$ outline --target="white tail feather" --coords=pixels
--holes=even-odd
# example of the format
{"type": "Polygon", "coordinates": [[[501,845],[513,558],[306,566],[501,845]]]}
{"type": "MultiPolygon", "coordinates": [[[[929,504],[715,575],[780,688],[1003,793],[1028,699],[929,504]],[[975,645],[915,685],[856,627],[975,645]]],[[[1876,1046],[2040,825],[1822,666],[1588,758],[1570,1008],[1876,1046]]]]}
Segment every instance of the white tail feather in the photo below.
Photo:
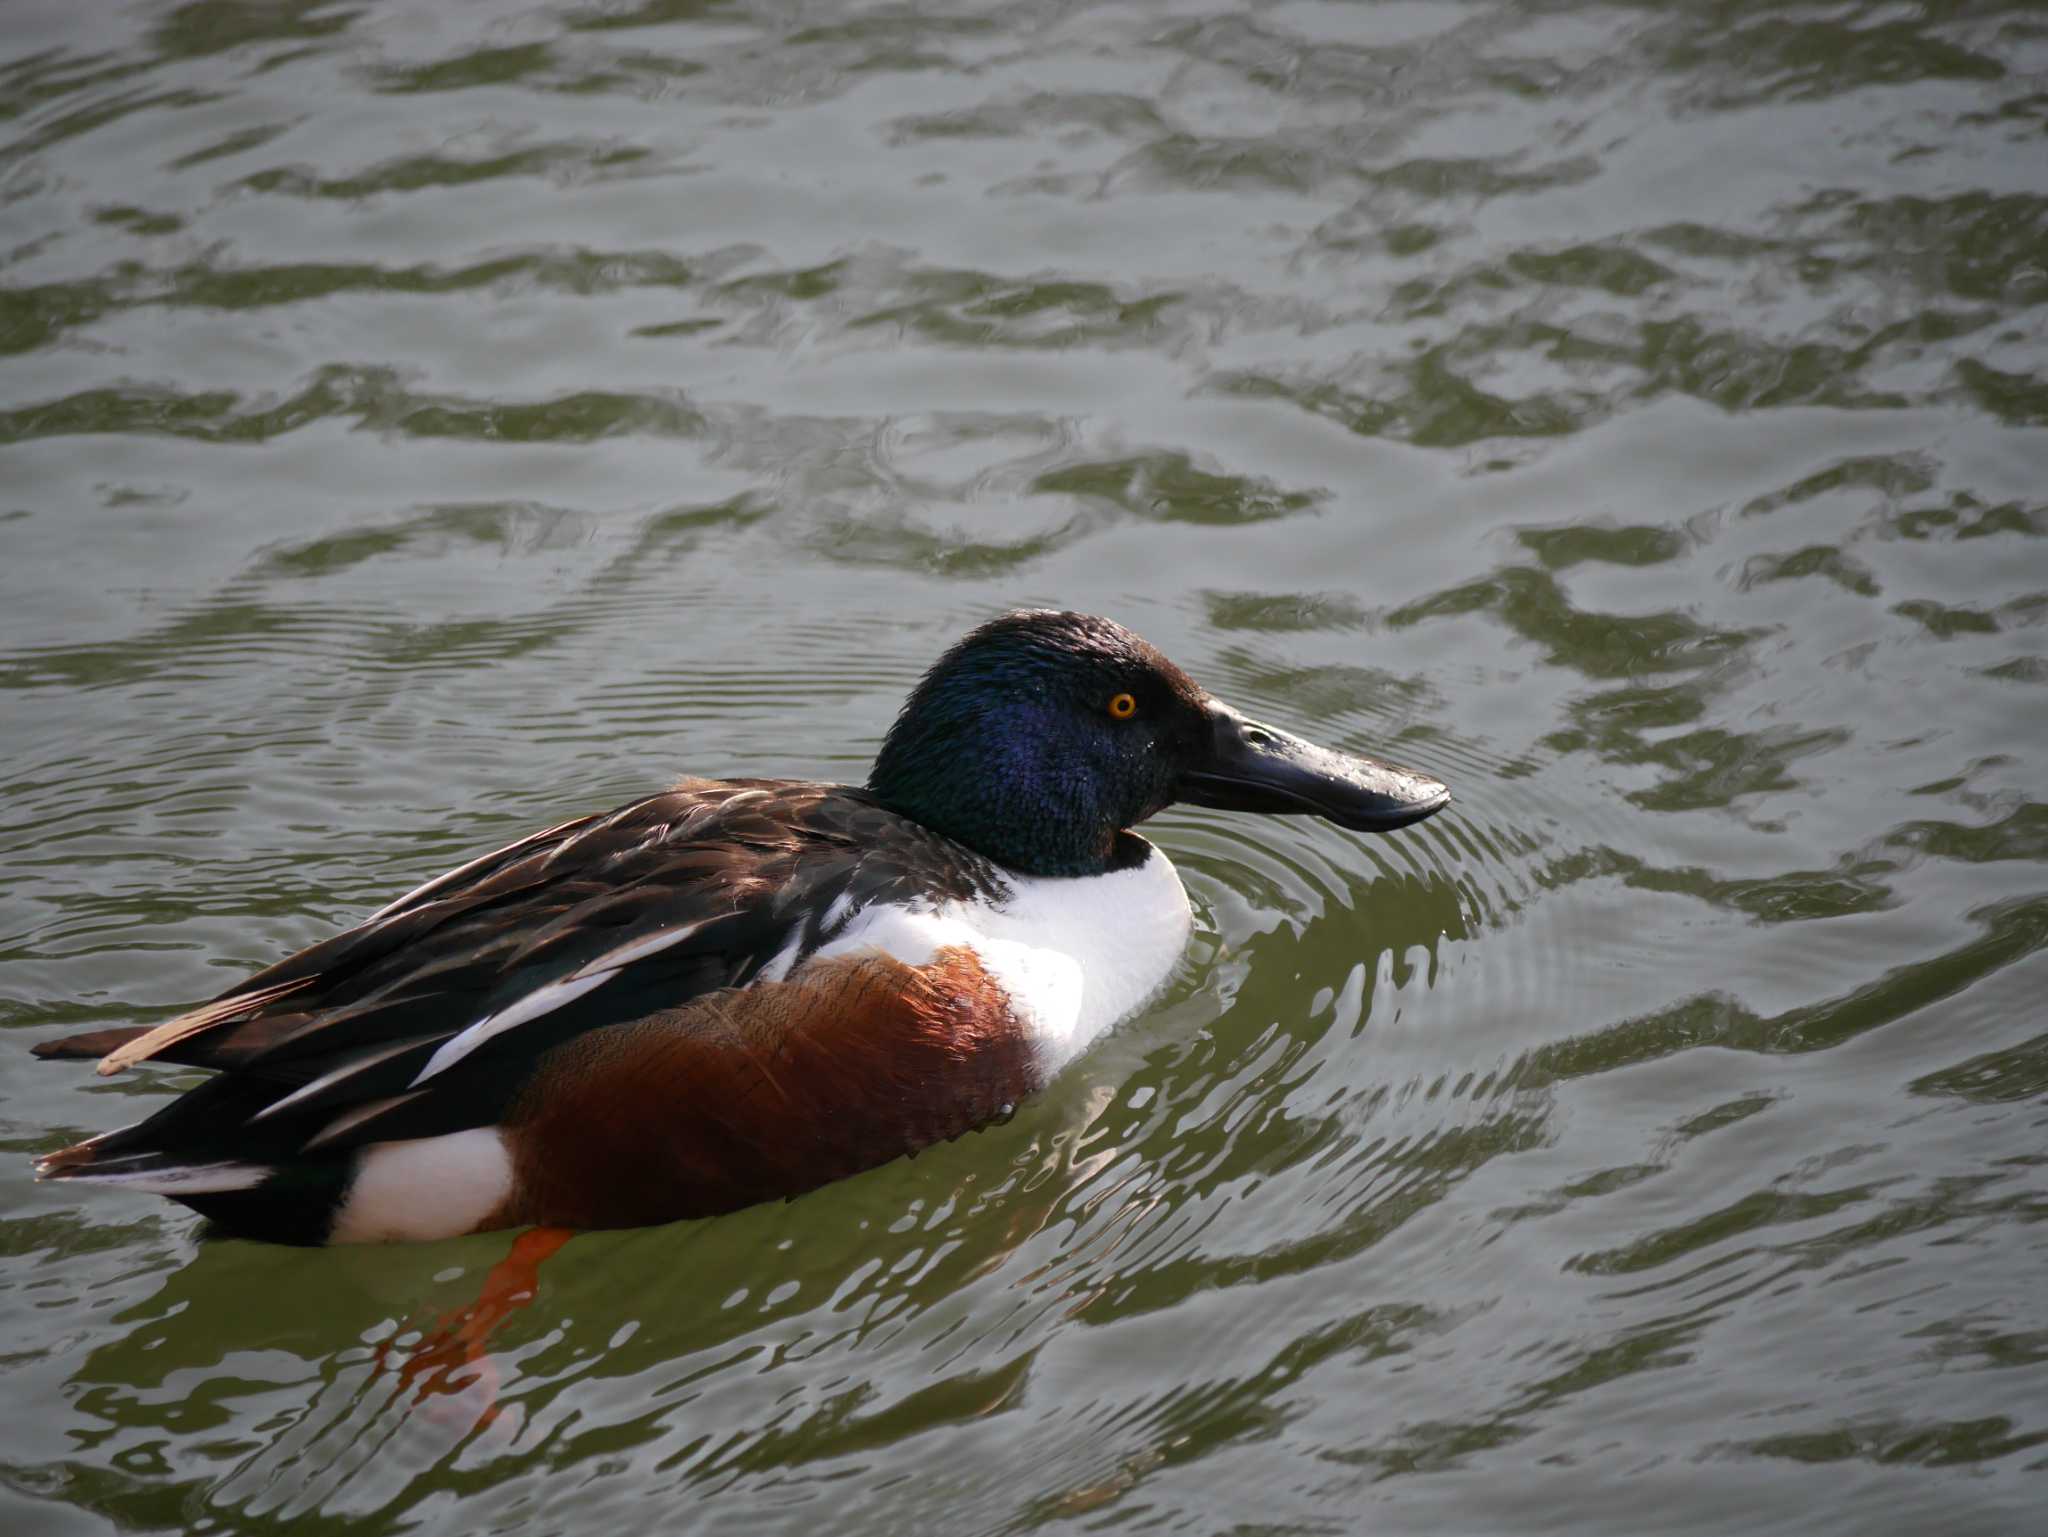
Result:
{"type": "Polygon", "coordinates": [[[229,1192],[256,1188],[273,1173],[271,1166],[226,1161],[204,1164],[161,1166],[151,1169],[125,1170],[113,1165],[101,1172],[87,1164],[60,1176],[67,1181],[119,1186],[172,1196],[229,1192]]]}

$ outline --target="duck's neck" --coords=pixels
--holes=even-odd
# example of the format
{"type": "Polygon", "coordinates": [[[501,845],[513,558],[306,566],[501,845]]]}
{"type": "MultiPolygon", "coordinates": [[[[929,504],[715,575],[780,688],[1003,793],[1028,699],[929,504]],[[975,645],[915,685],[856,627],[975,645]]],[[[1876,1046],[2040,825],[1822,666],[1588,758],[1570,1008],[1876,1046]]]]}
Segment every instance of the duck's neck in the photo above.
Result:
{"type": "Polygon", "coordinates": [[[885,742],[868,780],[868,789],[888,807],[1020,874],[1047,877],[1088,877],[1126,866],[1130,857],[1114,823],[1102,813],[1095,780],[1082,764],[1056,762],[1044,735],[1020,729],[993,741],[983,737],[964,750],[961,741],[932,740],[932,733],[903,730],[901,723],[885,742]]]}
{"type": "Polygon", "coordinates": [[[1040,793],[1015,785],[996,785],[975,781],[952,783],[947,776],[885,773],[879,763],[867,787],[887,807],[1019,874],[1040,877],[1083,877],[1099,875],[1119,866],[1119,841],[1118,830],[1086,828],[1067,816],[1057,793],[1040,793]]]}

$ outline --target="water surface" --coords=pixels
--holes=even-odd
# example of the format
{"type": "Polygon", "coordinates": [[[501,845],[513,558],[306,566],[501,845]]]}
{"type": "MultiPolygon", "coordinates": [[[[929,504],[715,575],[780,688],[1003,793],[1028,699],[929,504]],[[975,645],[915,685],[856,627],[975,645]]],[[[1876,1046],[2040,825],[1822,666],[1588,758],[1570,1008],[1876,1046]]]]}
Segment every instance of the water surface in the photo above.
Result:
{"type": "Polygon", "coordinates": [[[71,4],[14,0],[0,59],[0,1524],[25,1532],[1084,1532],[2019,1530],[2037,1516],[2048,1458],[2048,798],[2048,26],[2030,5],[1067,3],[71,4]],[[1115,614],[1248,712],[1451,780],[1453,810],[1394,837],[1181,810],[1154,824],[1197,904],[1199,935],[1172,990],[1002,1126],[785,1206],[572,1243],[500,1343],[495,1424],[409,1412],[374,1359],[471,1295],[505,1240],[320,1254],[203,1240],[192,1218],[148,1197],[31,1186],[27,1155],[141,1115],[189,1077],[155,1069],[108,1081],[27,1058],[44,1035],[161,1017],[499,840],[693,772],[858,777],[909,682],[967,624],[1021,602],[1115,614]]]}

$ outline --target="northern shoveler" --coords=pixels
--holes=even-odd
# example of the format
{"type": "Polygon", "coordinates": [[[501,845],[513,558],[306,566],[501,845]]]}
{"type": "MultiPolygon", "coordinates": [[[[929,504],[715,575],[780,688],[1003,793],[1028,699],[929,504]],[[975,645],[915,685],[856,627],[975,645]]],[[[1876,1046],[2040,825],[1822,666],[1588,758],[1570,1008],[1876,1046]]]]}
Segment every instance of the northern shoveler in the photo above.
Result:
{"type": "Polygon", "coordinates": [[[45,1058],[99,1057],[103,1075],[152,1059],[215,1070],[212,1077],[143,1121],[43,1156],[37,1176],[159,1192],[246,1236],[296,1243],[429,1239],[510,1226],[620,1227],[709,1215],[807,1191],[997,1119],[1165,983],[1191,930],[1189,901],[1169,860],[1130,829],[1173,802],[1262,813],[1316,813],[1348,828],[1382,831],[1420,821],[1450,800],[1438,780],[1318,746],[1239,715],[1122,625],[1078,613],[1007,614],[968,633],[919,682],[888,733],[866,787],[777,780],[695,781],[524,837],[410,891],[357,926],[285,959],[166,1024],[73,1035],[35,1048],[45,1058]]]}

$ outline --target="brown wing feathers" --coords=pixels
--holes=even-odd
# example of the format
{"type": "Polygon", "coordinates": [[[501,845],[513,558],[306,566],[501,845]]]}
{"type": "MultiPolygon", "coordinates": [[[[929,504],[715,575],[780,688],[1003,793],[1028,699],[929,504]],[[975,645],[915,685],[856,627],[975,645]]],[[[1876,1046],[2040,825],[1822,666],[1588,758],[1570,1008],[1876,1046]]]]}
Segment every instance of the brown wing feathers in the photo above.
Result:
{"type": "MultiPolygon", "coordinates": [[[[76,1056],[112,1040],[98,1070],[110,1074],[155,1056],[199,1067],[246,1067],[265,1058],[332,1052],[353,1025],[390,1012],[412,997],[452,1004],[465,983],[547,963],[551,956],[623,927],[689,885],[701,864],[686,850],[672,853],[664,865],[673,878],[656,889],[628,884],[661,862],[661,843],[679,821],[673,793],[634,804],[608,816],[582,818],[525,838],[422,886],[356,927],[286,958],[197,1009],[153,1029],[97,1032],[42,1044],[35,1049],[43,1056],[76,1056]]],[[[449,1034],[466,1021],[450,1021],[449,1034]]]]}
{"type": "Polygon", "coordinates": [[[531,873],[531,851],[544,841],[556,848],[598,819],[585,817],[516,841],[413,890],[355,927],[298,952],[249,977],[207,1003],[159,1026],[95,1031],[36,1044],[34,1054],[44,1058],[103,1057],[97,1071],[109,1075],[152,1057],[206,1068],[242,1065],[291,1039],[297,1026],[334,1023],[329,992],[334,984],[417,941],[459,911],[519,886],[520,876],[531,873]],[[327,984],[312,1000],[296,999],[294,1009],[273,1011],[269,1005],[317,983],[327,984]],[[471,882],[458,900],[427,901],[463,876],[471,882]],[[230,1023],[244,1028],[224,1032],[230,1023]],[[304,1012],[309,1000],[316,1012],[304,1012]]]}
{"type": "Polygon", "coordinates": [[[157,1027],[111,1051],[97,1066],[99,1075],[111,1075],[135,1063],[161,1053],[219,1025],[250,1016],[282,998],[309,986],[316,978],[307,976],[244,992],[210,1003],[157,1027]]]}

